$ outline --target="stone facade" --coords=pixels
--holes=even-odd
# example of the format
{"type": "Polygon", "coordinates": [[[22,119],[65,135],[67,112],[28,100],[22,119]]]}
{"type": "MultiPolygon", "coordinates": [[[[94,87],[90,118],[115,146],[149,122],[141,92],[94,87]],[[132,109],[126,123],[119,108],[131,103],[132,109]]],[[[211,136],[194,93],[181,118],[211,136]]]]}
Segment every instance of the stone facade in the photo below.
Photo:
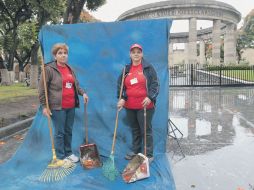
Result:
{"type": "MultiPolygon", "coordinates": [[[[188,61],[184,61],[190,63],[194,63],[198,62],[203,64],[205,60],[204,42],[207,40],[211,40],[213,44],[212,53],[212,60],[213,64],[220,64],[221,60],[220,61],[221,38],[224,34],[224,63],[229,63],[236,62],[236,27],[237,23],[241,20],[241,16],[240,12],[230,5],[222,2],[211,0],[194,0],[190,1],[184,0],[172,0],[170,1],[165,1],[154,3],[149,4],[137,7],[123,13],[117,20],[136,20],[145,19],[168,18],[176,20],[177,19],[189,19],[189,24],[188,43],[186,52],[188,52],[188,61]],[[213,21],[213,27],[210,29],[202,31],[197,31],[197,20],[209,20],[213,21]],[[197,58],[197,44],[198,40],[200,43],[200,52],[199,61],[197,58]]],[[[181,34],[175,34],[171,36],[171,44],[175,41],[179,43],[186,43],[186,38],[181,34]]],[[[169,60],[170,64],[174,64],[173,57],[172,60],[169,60]]],[[[169,45],[172,46],[173,44],[169,45]]]]}

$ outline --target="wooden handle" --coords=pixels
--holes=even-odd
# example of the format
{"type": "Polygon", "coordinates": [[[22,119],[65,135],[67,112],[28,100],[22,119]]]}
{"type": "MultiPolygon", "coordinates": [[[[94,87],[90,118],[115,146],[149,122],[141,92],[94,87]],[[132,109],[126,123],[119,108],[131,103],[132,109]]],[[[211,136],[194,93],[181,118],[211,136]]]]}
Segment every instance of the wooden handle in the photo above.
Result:
{"type": "MultiPolygon", "coordinates": [[[[115,143],[116,139],[116,134],[118,126],[118,121],[119,111],[117,107],[117,109],[115,123],[115,127],[114,132],[113,141],[112,145],[111,154],[114,154],[115,143]]],[[[119,100],[121,100],[122,96],[123,87],[124,81],[125,71],[126,69],[124,65],[122,76],[121,87],[120,86],[119,100]]]]}
{"type": "Polygon", "coordinates": [[[45,70],[45,66],[42,56],[41,59],[41,64],[42,72],[43,80],[44,88],[46,103],[46,107],[49,114],[50,112],[48,100],[48,94],[47,90],[46,77],[45,70]]]}
{"type": "Polygon", "coordinates": [[[144,154],[146,157],[147,153],[147,149],[146,146],[147,148],[146,140],[147,142],[146,137],[146,107],[144,107],[144,154]]]}
{"type": "MultiPolygon", "coordinates": [[[[41,58],[41,62],[42,74],[43,78],[44,88],[46,103],[46,108],[48,112],[49,115],[51,113],[49,107],[48,98],[48,94],[46,80],[45,66],[44,61],[42,56],[41,58]]],[[[49,116],[47,116],[48,121],[48,125],[50,133],[50,136],[52,148],[53,160],[57,159],[56,158],[56,155],[55,150],[54,141],[52,129],[51,124],[51,117],[49,116]]]]}
{"type": "Polygon", "coordinates": [[[84,103],[84,115],[85,123],[84,121],[85,128],[85,132],[86,144],[88,144],[88,127],[87,122],[88,124],[87,110],[87,103],[84,103]]]}

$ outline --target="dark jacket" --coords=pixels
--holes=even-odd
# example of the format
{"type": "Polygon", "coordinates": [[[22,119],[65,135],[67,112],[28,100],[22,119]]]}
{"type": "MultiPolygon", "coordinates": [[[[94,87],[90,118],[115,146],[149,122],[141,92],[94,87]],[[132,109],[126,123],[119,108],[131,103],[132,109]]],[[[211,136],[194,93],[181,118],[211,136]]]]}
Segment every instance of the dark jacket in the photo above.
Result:
{"type": "MultiPolygon", "coordinates": [[[[61,110],[62,108],[62,78],[61,74],[57,68],[56,62],[50,62],[52,63],[45,64],[45,71],[48,95],[49,107],[53,110],[61,110]]],[[[79,107],[79,100],[78,95],[82,95],[86,92],[80,88],[77,79],[73,70],[70,66],[66,64],[70,70],[74,78],[75,102],[75,107],[79,107]]],[[[39,84],[39,96],[40,104],[44,107],[42,108],[46,107],[46,102],[44,86],[42,74],[41,75],[41,76],[39,84]]]]}
{"type": "MultiPolygon", "coordinates": [[[[159,81],[157,77],[157,74],[155,70],[152,65],[147,62],[143,59],[142,62],[143,72],[146,79],[147,88],[147,92],[149,99],[155,103],[156,103],[156,98],[159,93],[159,81]]],[[[117,96],[119,99],[119,95],[121,86],[122,74],[121,75],[118,79],[117,92],[117,96]]],[[[129,64],[125,66],[125,77],[126,77],[130,70],[131,66],[131,64],[129,64]]],[[[122,96],[123,99],[127,100],[126,90],[124,86],[122,96]]]]}

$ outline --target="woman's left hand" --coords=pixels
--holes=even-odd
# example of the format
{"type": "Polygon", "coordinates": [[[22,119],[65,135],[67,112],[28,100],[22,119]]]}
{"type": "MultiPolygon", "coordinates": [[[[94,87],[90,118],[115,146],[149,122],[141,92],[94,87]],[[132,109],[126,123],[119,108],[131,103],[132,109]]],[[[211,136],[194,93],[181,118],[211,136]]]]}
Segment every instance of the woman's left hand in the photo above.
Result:
{"type": "Polygon", "coordinates": [[[147,96],[142,102],[142,106],[144,107],[148,106],[151,102],[151,101],[147,96]]]}
{"type": "Polygon", "coordinates": [[[86,93],[84,93],[83,96],[84,102],[87,103],[88,103],[88,99],[89,99],[86,93]]]}

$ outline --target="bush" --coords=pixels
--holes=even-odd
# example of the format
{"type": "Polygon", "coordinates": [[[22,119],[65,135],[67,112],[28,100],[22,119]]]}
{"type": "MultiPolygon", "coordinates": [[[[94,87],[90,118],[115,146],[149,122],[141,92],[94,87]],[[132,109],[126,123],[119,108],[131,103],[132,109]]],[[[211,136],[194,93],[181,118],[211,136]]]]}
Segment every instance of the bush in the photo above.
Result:
{"type": "Polygon", "coordinates": [[[220,65],[216,66],[212,65],[206,65],[205,69],[209,71],[225,70],[253,70],[254,66],[250,66],[247,64],[230,64],[226,65],[220,65]]]}

